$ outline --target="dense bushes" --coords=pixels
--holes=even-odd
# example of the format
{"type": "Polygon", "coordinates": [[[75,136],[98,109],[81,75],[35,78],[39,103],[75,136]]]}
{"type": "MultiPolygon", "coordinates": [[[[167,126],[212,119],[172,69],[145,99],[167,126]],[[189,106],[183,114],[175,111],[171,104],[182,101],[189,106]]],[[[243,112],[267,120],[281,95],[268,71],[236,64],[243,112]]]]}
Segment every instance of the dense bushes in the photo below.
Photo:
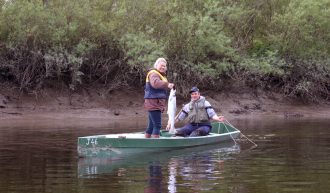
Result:
{"type": "Polygon", "coordinates": [[[96,0],[92,1],[82,0],[65,1],[39,0],[14,0],[8,1],[0,0],[0,80],[15,83],[20,89],[25,91],[42,89],[50,84],[60,84],[74,90],[86,85],[103,84],[111,90],[123,86],[135,86],[142,87],[147,69],[151,67],[158,57],[166,57],[169,62],[169,79],[177,84],[179,90],[184,91],[194,84],[216,90],[218,89],[239,87],[258,88],[280,92],[291,97],[298,97],[308,101],[316,101],[322,98],[328,100],[330,88],[329,67],[330,38],[329,29],[330,2],[323,0],[255,0],[247,1],[243,0],[225,1],[210,0],[200,1],[179,1],[171,0],[163,1],[143,0],[137,1],[115,0],[96,0]]]}

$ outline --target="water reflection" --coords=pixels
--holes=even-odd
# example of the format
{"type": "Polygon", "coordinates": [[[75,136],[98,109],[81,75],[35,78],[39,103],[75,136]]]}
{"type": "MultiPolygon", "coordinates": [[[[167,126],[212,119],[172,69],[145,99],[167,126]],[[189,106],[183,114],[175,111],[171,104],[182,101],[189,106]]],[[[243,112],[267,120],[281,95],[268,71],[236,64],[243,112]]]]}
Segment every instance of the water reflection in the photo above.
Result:
{"type": "Polygon", "coordinates": [[[125,156],[118,159],[92,157],[84,158],[80,158],[78,161],[78,177],[83,179],[102,178],[106,175],[113,174],[120,175],[122,176],[123,171],[128,172],[136,168],[147,167],[147,177],[144,192],[170,192],[172,193],[177,192],[178,181],[181,186],[194,190],[206,190],[211,189],[219,177],[214,177],[215,174],[221,174],[225,160],[232,159],[232,155],[240,153],[240,146],[235,144],[234,142],[229,142],[224,144],[211,145],[205,146],[188,148],[177,150],[170,150],[153,153],[125,156]],[[183,180],[185,183],[181,184],[183,180]]]}
{"type": "Polygon", "coordinates": [[[170,162],[169,160],[168,169],[169,173],[168,182],[168,189],[169,193],[173,193],[177,192],[176,184],[177,180],[176,179],[178,174],[177,172],[177,168],[178,168],[180,164],[176,158],[171,158],[170,162]]]}
{"type": "Polygon", "coordinates": [[[162,181],[163,177],[162,170],[162,164],[158,161],[154,161],[149,163],[149,174],[147,182],[147,186],[144,188],[144,192],[147,193],[157,193],[162,192],[162,181]]]}
{"type": "Polygon", "coordinates": [[[89,193],[94,192],[100,193],[117,192],[141,192],[145,191],[164,192],[211,192],[224,193],[229,192],[244,193],[303,192],[313,193],[328,192],[330,186],[328,182],[330,178],[330,132],[329,128],[330,120],[294,120],[272,119],[270,120],[248,120],[230,121],[236,126],[242,130],[242,132],[259,145],[256,149],[248,150],[251,144],[246,141],[239,141],[240,146],[234,148],[232,143],[222,147],[217,145],[197,147],[171,151],[162,151],[155,153],[140,153],[134,157],[121,157],[117,159],[78,159],[77,154],[77,137],[89,135],[110,133],[131,132],[142,130],[145,120],[137,127],[135,122],[129,123],[115,123],[111,122],[98,125],[98,121],[85,122],[77,124],[63,122],[59,123],[38,121],[32,122],[17,121],[0,125],[0,193],[43,192],[89,193]]]}

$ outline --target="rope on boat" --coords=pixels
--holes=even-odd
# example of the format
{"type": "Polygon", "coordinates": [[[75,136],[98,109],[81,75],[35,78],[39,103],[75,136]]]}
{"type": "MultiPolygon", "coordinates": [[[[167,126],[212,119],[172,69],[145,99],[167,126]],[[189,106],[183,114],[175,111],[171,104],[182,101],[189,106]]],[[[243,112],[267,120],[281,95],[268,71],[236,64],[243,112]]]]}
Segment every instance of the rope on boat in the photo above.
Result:
{"type": "MultiPolygon", "coordinates": [[[[255,147],[259,146],[251,140],[241,132],[241,135],[245,138],[250,142],[253,144],[254,144],[255,147]]],[[[228,122],[228,125],[239,131],[241,131],[235,127],[226,119],[225,120],[227,124],[228,122]]],[[[226,126],[224,123],[225,127],[226,127],[226,126]]],[[[235,142],[236,144],[236,141],[235,142]]]]}
{"type": "MultiPolygon", "coordinates": [[[[237,143],[233,136],[231,135],[231,131],[230,133],[225,123],[224,125],[225,127],[230,136],[234,142],[236,147],[237,143]]],[[[222,123],[218,122],[218,132],[220,135],[220,128],[221,124],[222,123]]]]}

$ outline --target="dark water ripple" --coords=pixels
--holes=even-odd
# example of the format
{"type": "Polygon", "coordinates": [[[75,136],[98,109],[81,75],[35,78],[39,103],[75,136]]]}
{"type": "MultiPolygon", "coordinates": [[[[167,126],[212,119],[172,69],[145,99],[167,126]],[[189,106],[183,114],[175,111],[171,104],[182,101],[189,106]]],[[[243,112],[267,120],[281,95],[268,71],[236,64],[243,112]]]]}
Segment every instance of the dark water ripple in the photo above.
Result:
{"type": "Polygon", "coordinates": [[[37,192],[84,192],[88,193],[99,192],[220,192],[253,193],[295,192],[304,193],[317,193],[328,192],[330,185],[329,181],[330,177],[330,120],[298,120],[275,120],[261,121],[239,120],[234,123],[238,128],[242,128],[245,135],[258,144],[257,148],[251,148],[251,144],[246,140],[239,141],[238,145],[232,143],[164,152],[159,152],[155,154],[140,155],[133,157],[126,157],[116,160],[94,158],[90,159],[78,159],[76,149],[77,137],[86,135],[143,130],[143,127],[136,126],[137,121],[123,124],[117,123],[99,126],[92,123],[81,125],[46,123],[28,123],[0,125],[0,193],[37,192]]]}

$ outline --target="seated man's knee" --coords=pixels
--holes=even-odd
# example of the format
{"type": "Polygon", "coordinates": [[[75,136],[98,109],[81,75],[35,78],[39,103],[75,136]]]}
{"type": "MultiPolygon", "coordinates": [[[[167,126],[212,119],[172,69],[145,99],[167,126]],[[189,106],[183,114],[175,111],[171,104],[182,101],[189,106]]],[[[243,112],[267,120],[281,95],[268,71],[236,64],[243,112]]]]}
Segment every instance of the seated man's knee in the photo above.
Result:
{"type": "Polygon", "coordinates": [[[181,136],[185,137],[186,135],[185,131],[182,129],[177,129],[177,130],[175,134],[177,136],[181,136]]]}
{"type": "Polygon", "coordinates": [[[200,136],[198,129],[194,131],[188,136],[193,137],[200,136]]]}
{"type": "Polygon", "coordinates": [[[200,136],[204,136],[209,134],[208,133],[205,128],[201,127],[202,128],[199,128],[193,131],[190,135],[190,137],[200,136]]]}

